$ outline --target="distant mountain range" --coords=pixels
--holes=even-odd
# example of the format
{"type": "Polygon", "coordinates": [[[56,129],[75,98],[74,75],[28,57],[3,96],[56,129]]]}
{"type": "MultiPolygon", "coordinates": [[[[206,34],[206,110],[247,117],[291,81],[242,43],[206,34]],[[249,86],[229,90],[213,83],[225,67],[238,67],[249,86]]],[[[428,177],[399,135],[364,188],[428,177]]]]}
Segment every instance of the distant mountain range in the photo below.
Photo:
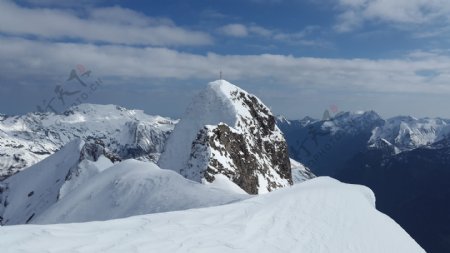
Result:
{"type": "Polygon", "coordinates": [[[130,110],[114,105],[101,105],[83,104],[69,109],[62,114],[46,113],[31,113],[19,116],[0,116],[0,180],[9,176],[42,160],[60,149],[71,141],[79,138],[86,141],[95,140],[103,142],[110,151],[116,154],[122,159],[134,158],[146,161],[157,161],[167,139],[177,122],[178,121],[163,117],[146,115],[142,110],[130,110]]]}
{"type": "Polygon", "coordinates": [[[419,119],[407,116],[400,116],[385,120],[373,111],[353,113],[346,112],[338,114],[329,120],[316,120],[309,118],[291,121],[279,116],[277,123],[285,135],[292,157],[310,168],[312,172],[318,175],[327,175],[332,176],[344,182],[366,185],[374,191],[377,197],[377,208],[394,218],[398,222],[429,252],[450,252],[450,188],[448,184],[450,180],[450,120],[438,118],[425,118],[419,119]]]}

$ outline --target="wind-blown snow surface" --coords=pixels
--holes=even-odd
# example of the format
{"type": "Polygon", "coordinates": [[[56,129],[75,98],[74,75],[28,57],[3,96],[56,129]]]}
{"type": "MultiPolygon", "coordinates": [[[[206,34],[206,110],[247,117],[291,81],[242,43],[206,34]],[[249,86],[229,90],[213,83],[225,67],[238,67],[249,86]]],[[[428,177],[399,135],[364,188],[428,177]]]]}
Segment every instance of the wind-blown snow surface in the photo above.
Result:
{"type": "Polygon", "coordinates": [[[173,171],[161,169],[152,162],[143,162],[135,160],[126,160],[102,171],[76,188],[31,222],[37,224],[63,223],[108,220],[136,215],[181,210],[225,204],[248,198],[248,194],[236,194],[188,180],[173,171]]]}
{"type": "Polygon", "coordinates": [[[74,140],[54,155],[33,166],[26,170],[11,177],[0,183],[0,224],[22,224],[27,223],[42,213],[58,200],[61,187],[64,185],[66,177],[70,171],[76,169],[79,162],[80,152],[84,143],[80,140],[74,140]]]}
{"type": "Polygon", "coordinates": [[[95,221],[127,217],[135,215],[181,210],[225,204],[248,198],[247,194],[237,193],[232,189],[221,189],[220,185],[205,185],[191,181],[172,171],[160,169],[154,162],[144,162],[130,159],[114,164],[102,154],[97,158],[91,157],[89,151],[97,151],[92,143],[85,143],[81,140],[76,140],[63,147],[60,151],[27,169],[12,176],[0,183],[0,225],[13,225],[29,223],[41,224],[95,221]]]}
{"type": "Polygon", "coordinates": [[[222,206],[132,217],[124,219],[76,224],[7,226],[0,228],[0,242],[2,252],[169,252],[306,252],[386,253],[393,252],[415,253],[424,251],[404,230],[391,219],[374,208],[375,200],[373,194],[367,187],[343,184],[330,178],[317,178],[294,186],[281,189],[266,195],[261,195],[244,201],[222,206]]]}

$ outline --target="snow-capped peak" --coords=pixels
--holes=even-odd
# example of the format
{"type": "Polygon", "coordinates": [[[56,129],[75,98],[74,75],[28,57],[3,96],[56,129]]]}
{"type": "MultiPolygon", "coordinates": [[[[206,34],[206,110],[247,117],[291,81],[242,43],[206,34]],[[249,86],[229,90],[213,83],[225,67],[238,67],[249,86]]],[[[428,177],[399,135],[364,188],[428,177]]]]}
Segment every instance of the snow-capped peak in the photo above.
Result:
{"type": "Polygon", "coordinates": [[[384,124],[384,120],[374,111],[359,111],[357,112],[340,112],[330,120],[322,121],[321,124],[322,129],[327,129],[333,132],[343,131],[350,132],[357,132],[363,129],[368,129],[368,128],[372,129],[377,126],[384,124]]]}
{"type": "Polygon", "coordinates": [[[276,118],[277,122],[281,123],[282,124],[286,124],[290,125],[291,123],[291,121],[287,119],[284,115],[277,115],[276,118]]]}
{"type": "Polygon", "coordinates": [[[209,182],[213,182],[215,174],[224,174],[231,180],[249,193],[261,193],[291,184],[290,164],[285,141],[281,132],[275,124],[275,118],[267,107],[255,96],[224,80],[218,80],[208,84],[206,88],[195,97],[167,142],[165,149],[158,163],[162,168],[174,170],[188,178],[200,182],[204,178],[209,182]]]}
{"type": "Polygon", "coordinates": [[[30,113],[26,115],[0,118],[0,167],[0,180],[34,164],[54,153],[72,140],[79,138],[86,140],[91,139],[101,139],[109,149],[118,154],[123,158],[138,158],[144,160],[157,160],[167,137],[173,129],[176,122],[168,118],[146,115],[142,110],[130,110],[114,105],[81,104],[70,108],[61,114],[49,113],[30,113]]]}
{"type": "Polygon", "coordinates": [[[409,116],[399,116],[388,119],[385,124],[374,129],[371,137],[368,142],[370,147],[376,147],[379,139],[382,139],[392,144],[400,151],[410,150],[421,146],[430,144],[446,138],[450,133],[450,125],[448,121],[440,118],[422,118],[420,119],[409,116]]]}
{"type": "MultiPolygon", "coordinates": [[[[245,117],[253,117],[251,109],[247,103],[243,100],[243,96],[248,95],[248,93],[242,89],[237,86],[232,84],[227,81],[222,79],[223,80],[217,80],[212,82],[208,84],[208,88],[216,92],[219,97],[223,97],[223,101],[227,103],[230,107],[234,109],[236,117],[240,116],[245,117]]],[[[267,110],[267,115],[272,115],[272,113],[268,107],[264,105],[262,101],[257,97],[252,95],[252,102],[259,104],[267,110]]]]}

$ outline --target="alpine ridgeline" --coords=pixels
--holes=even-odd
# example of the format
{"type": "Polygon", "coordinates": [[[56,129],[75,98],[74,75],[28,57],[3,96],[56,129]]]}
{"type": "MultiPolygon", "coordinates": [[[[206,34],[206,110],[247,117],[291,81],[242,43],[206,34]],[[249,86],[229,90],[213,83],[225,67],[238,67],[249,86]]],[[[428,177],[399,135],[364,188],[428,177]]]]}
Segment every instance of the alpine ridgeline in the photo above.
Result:
{"type": "Polygon", "coordinates": [[[226,176],[230,182],[237,185],[249,194],[259,194],[269,192],[275,189],[291,185],[292,177],[287,145],[283,135],[276,125],[276,120],[269,109],[255,96],[224,80],[218,80],[208,84],[207,88],[195,97],[182,118],[170,136],[158,163],[161,168],[171,169],[192,180],[205,183],[212,183],[220,173],[226,176]]]}
{"type": "Polygon", "coordinates": [[[31,113],[20,116],[0,116],[0,181],[41,161],[45,158],[53,154],[71,141],[80,138],[86,141],[97,140],[103,142],[106,147],[122,159],[134,158],[145,161],[157,161],[165,143],[176,122],[168,118],[146,115],[142,110],[129,110],[119,106],[109,105],[82,104],[70,108],[60,115],[51,112],[41,113],[31,113]]]}

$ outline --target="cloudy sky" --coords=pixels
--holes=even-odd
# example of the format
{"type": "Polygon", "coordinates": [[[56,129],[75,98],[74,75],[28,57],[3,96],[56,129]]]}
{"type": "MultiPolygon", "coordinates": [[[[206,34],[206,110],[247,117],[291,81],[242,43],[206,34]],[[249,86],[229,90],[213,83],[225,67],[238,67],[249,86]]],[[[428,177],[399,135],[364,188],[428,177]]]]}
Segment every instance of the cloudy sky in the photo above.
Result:
{"type": "Polygon", "coordinates": [[[450,0],[262,0],[124,1],[0,0],[0,113],[17,114],[44,108],[61,111],[76,101],[105,104],[110,103],[144,110],[150,114],[178,117],[182,114],[191,97],[210,81],[217,79],[221,70],[224,78],[258,96],[277,114],[283,114],[290,118],[300,118],[307,115],[318,117],[329,107],[345,111],[374,110],[384,117],[401,115],[450,117],[450,0]],[[102,81],[100,86],[91,86],[98,80],[102,81]],[[70,76],[72,69],[77,74],[70,76]]]}

